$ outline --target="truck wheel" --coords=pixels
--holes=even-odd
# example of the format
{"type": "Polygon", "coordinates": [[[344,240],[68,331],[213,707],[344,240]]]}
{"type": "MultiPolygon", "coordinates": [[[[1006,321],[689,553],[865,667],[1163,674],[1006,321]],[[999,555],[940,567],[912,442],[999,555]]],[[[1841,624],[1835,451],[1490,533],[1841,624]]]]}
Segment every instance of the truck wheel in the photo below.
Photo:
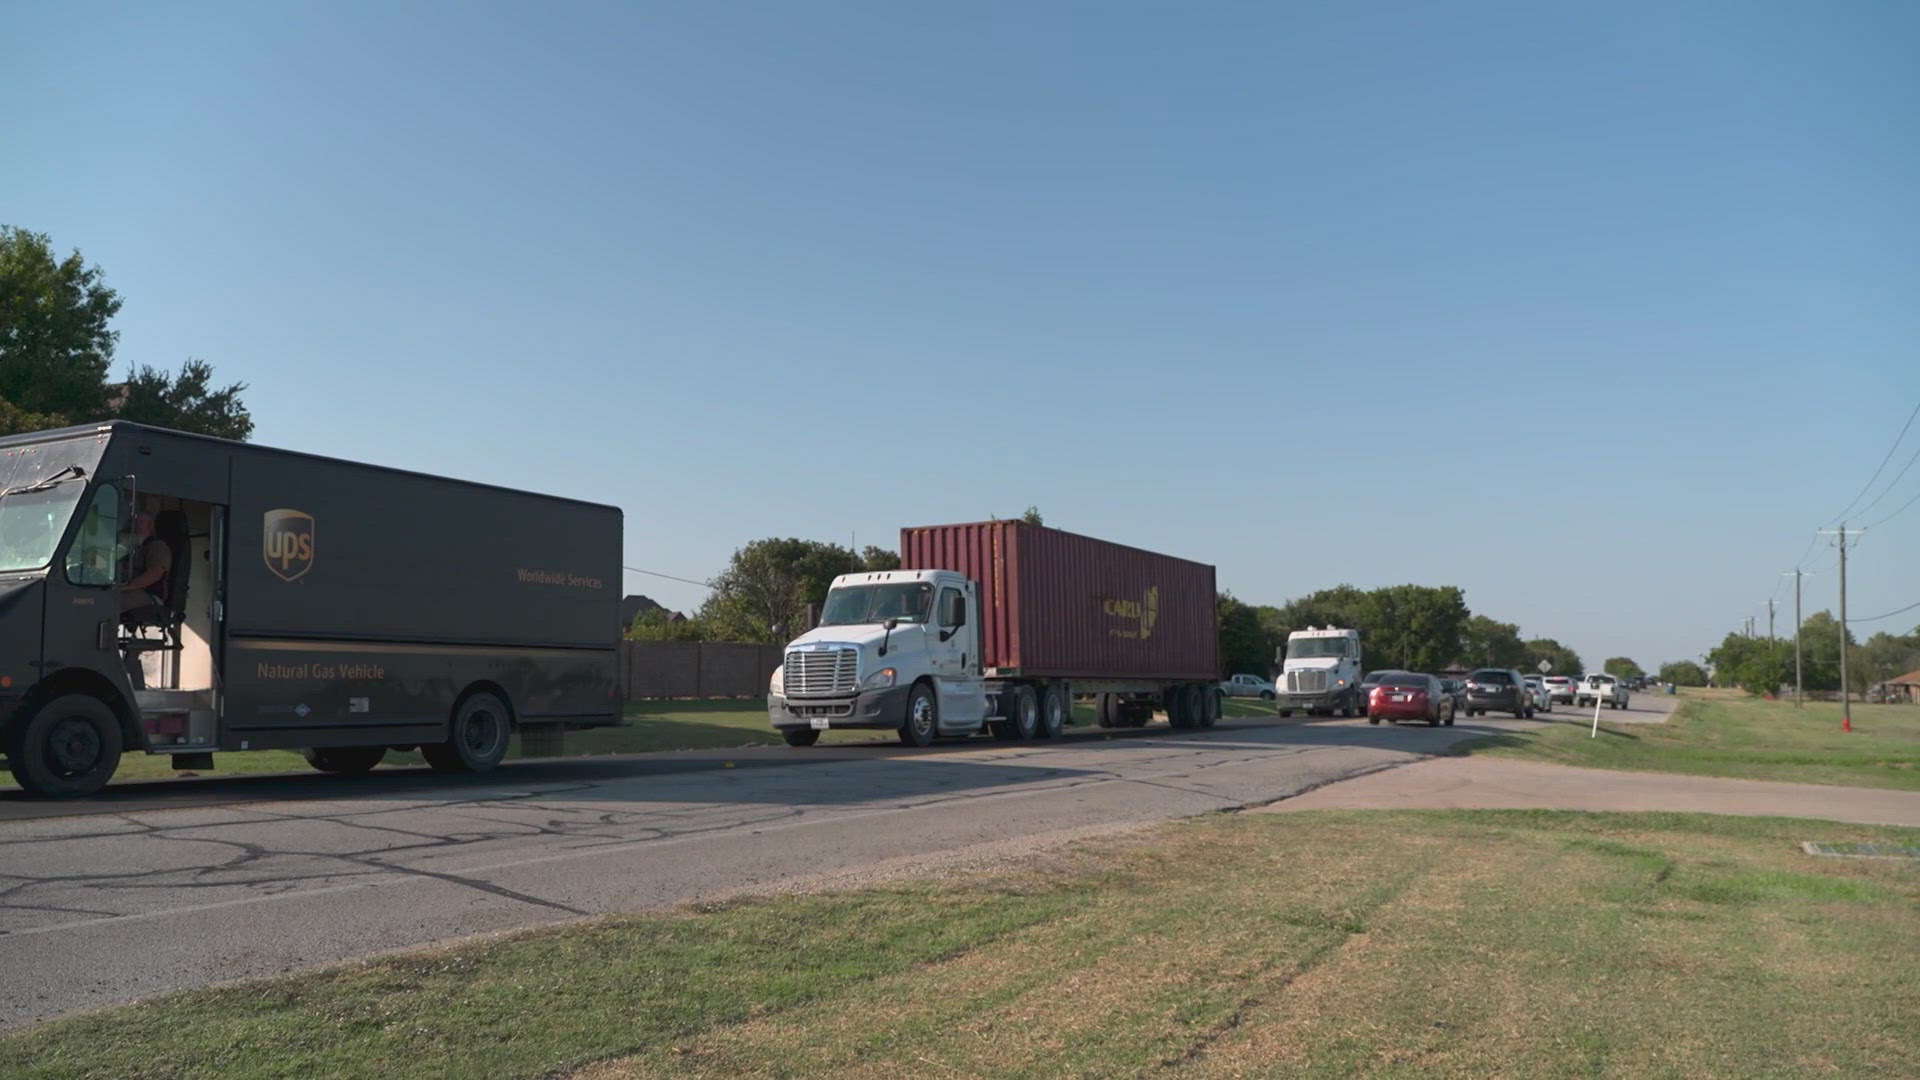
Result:
{"type": "Polygon", "coordinates": [[[1275,693],[1272,691],[1262,691],[1259,697],[1263,700],[1270,701],[1275,700],[1275,693]]]}
{"type": "Polygon", "coordinates": [[[1292,709],[1278,709],[1278,715],[1283,718],[1290,718],[1293,713],[1292,709]]]}
{"type": "Polygon", "coordinates": [[[1202,697],[1205,703],[1202,714],[1199,718],[1199,726],[1203,728],[1213,728],[1219,719],[1222,711],[1220,698],[1212,695],[1207,695],[1203,693],[1202,697]]]}
{"type": "Polygon", "coordinates": [[[115,772],[124,745],[118,715],[104,702],[88,694],[69,694],[53,699],[36,710],[31,717],[12,725],[6,743],[9,769],[23,790],[32,794],[61,797],[88,795],[101,789],[115,772]]]}
{"type": "Polygon", "coordinates": [[[1096,696],[1096,714],[1098,727],[1106,728],[1115,728],[1121,726],[1118,696],[1111,693],[1102,693],[1096,696]]]}
{"type": "Polygon", "coordinates": [[[1036,739],[1051,739],[1060,735],[1066,723],[1068,705],[1066,692],[1060,686],[1050,686],[1043,690],[1039,713],[1039,725],[1034,733],[1036,739]]]}
{"type": "Polygon", "coordinates": [[[385,746],[347,747],[309,748],[302,753],[310,765],[319,771],[340,774],[365,774],[377,766],[388,752],[385,746]]]}
{"type": "Polygon", "coordinates": [[[431,767],[439,772],[468,772],[481,773],[493,771],[507,751],[511,728],[506,704],[493,693],[479,692],[467,696],[456,706],[448,743],[421,745],[420,751],[431,767]]]}
{"type": "Polygon", "coordinates": [[[815,745],[819,739],[820,731],[810,728],[786,728],[781,731],[787,745],[794,747],[807,747],[815,745]]]}
{"type": "Polygon", "coordinates": [[[1009,689],[1005,694],[1007,718],[993,721],[990,725],[994,737],[1002,741],[1024,741],[1032,738],[1039,726],[1039,712],[1036,696],[1031,686],[1018,684],[1009,689]]]}
{"type": "Polygon", "coordinates": [[[1188,686],[1176,685],[1167,689],[1164,694],[1164,707],[1170,727],[1181,729],[1191,726],[1190,718],[1191,704],[1188,686]]]}
{"type": "Polygon", "coordinates": [[[929,687],[923,683],[914,685],[909,697],[906,715],[897,734],[902,745],[921,747],[931,746],[937,731],[938,708],[937,699],[929,687]]]}

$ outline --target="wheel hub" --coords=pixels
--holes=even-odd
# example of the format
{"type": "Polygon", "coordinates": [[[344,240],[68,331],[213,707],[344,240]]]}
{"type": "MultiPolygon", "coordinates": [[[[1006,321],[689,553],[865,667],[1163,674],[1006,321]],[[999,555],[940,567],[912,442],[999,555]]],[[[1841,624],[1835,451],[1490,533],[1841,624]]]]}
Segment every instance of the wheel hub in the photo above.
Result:
{"type": "Polygon", "coordinates": [[[92,724],[79,718],[61,720],[50,733],[48,740],[48,764],[57,772],[64,776],[80,775],[90,771],[98,762],[101,750],[101,741],[92,724]]]}
{"type": "Polygon", "coordinates": [[[476,754],[483,755],[490,751],[498,735],[498,720],[490,711],[480,710],[470,715],[465,732],[465,742],[468,749],[476,754]]]}

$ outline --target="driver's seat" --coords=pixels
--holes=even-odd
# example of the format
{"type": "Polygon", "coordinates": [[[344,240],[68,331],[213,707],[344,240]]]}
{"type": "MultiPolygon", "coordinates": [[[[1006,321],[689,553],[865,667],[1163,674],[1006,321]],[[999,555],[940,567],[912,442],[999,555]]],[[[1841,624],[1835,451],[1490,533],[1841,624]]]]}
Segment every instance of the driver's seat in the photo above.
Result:
{"type": "Polygon", "coordinates": [[[172,652],[175,656],[175,672],[177,677],[179,655],[182,649],[182,626],[184,622],[191,569],[191,536],[187,516],[177,508],[160,511],[154,518],[154,536],[169,546],[170,560],[163,596],[153,603],[127,610],[120,618],[124,633],[121,643],[123,651],[131,657],[150,651],[172,652]],[[158,631],[158,637],[146,636],[149,631],[158,631]]]}

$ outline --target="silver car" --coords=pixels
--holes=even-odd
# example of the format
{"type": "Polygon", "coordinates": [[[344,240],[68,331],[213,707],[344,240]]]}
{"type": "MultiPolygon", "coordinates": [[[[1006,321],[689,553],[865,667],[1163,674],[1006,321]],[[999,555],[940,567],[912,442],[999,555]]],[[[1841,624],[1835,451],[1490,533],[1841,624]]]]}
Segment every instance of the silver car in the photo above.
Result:
{"type": "Polygon", "coordinates": [[[1535,711],[1543,713],[1551,713],[1553,701],[1551,692],[1541,676],[1531,675],[1526,675],[1522,677],[1533,697],[1535,705],[1535,711]]]}

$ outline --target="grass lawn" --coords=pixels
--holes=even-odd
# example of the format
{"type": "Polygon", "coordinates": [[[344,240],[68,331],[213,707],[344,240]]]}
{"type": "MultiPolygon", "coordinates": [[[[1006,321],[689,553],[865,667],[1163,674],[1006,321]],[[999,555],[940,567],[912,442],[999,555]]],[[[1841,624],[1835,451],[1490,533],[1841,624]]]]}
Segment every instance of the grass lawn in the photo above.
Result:
{"type": "MultiPolygon", "coordinates": [[[[592,756],[670,750],[783,744],[781,736],[769,726],[764,698],[745,699],[653,700],[629,702],[623,726],[566,733],[563,756],[592,756]]],[[[295,751],[216,752],[213,768],[184,773],[174,769],[169,755],[125,754],[115,776],[116,781],[147,780],[185,775],[215,776],[310,770],[304,758],[295,751]]],[[[827,745],[890,743],[897,741],[891,732],[851,730],[825,732],[820,743],[827,745]]],[[[1273,718],[1272,703],[1227,698],[1223,711],[1223,719],[1273,718]]],[[[423,767],[425,763],[417,752],[389,752],[381,768],[423,767]]],[[[1092,706],[1076,706],[1075,719],[1081,726],[1094,724],[1092,706]]],[[[10,774],[0,771],[0,789],[18,788],[10,774]]],[[[509,759],[523,757],[517,736],[509,749],[509,759]]]]}
{"type": "Polygon", "coordinates": [[[1664,724],[1611,724],[1603,709],[1599,737],[1589,737],[1590,717],[1554,717],[1558,722],[1527,732],[1491,736],[1461,744],[1455,750],[1579,766],[1872,787],[1920,790],[1920,705],[1853,705],[1853,732],[1841,732],[1841,707],[1836,703],[1809,703],[1797,710],[1790,701],[1765,701],[1734,691],[1692,691],[1664,724]]]}
{"type": "Polygon", "coordinates": [[[1920,973],[1911,962],[1920,931],[1920,867],[1910,861],[1818,858],[1800,852],[1800,839],[1920,841],[1920,830],[1694,815],[1434,811],[1216,815],[1075,846],[996,873],[979,872],[844,893],[777,897],[600,921],[219,990],[191,992],[63,1020],[0,1040],[13,1077],[542,1076],[1035,1076],[1697,1076],[1920,1075],[1920,973]]]}

